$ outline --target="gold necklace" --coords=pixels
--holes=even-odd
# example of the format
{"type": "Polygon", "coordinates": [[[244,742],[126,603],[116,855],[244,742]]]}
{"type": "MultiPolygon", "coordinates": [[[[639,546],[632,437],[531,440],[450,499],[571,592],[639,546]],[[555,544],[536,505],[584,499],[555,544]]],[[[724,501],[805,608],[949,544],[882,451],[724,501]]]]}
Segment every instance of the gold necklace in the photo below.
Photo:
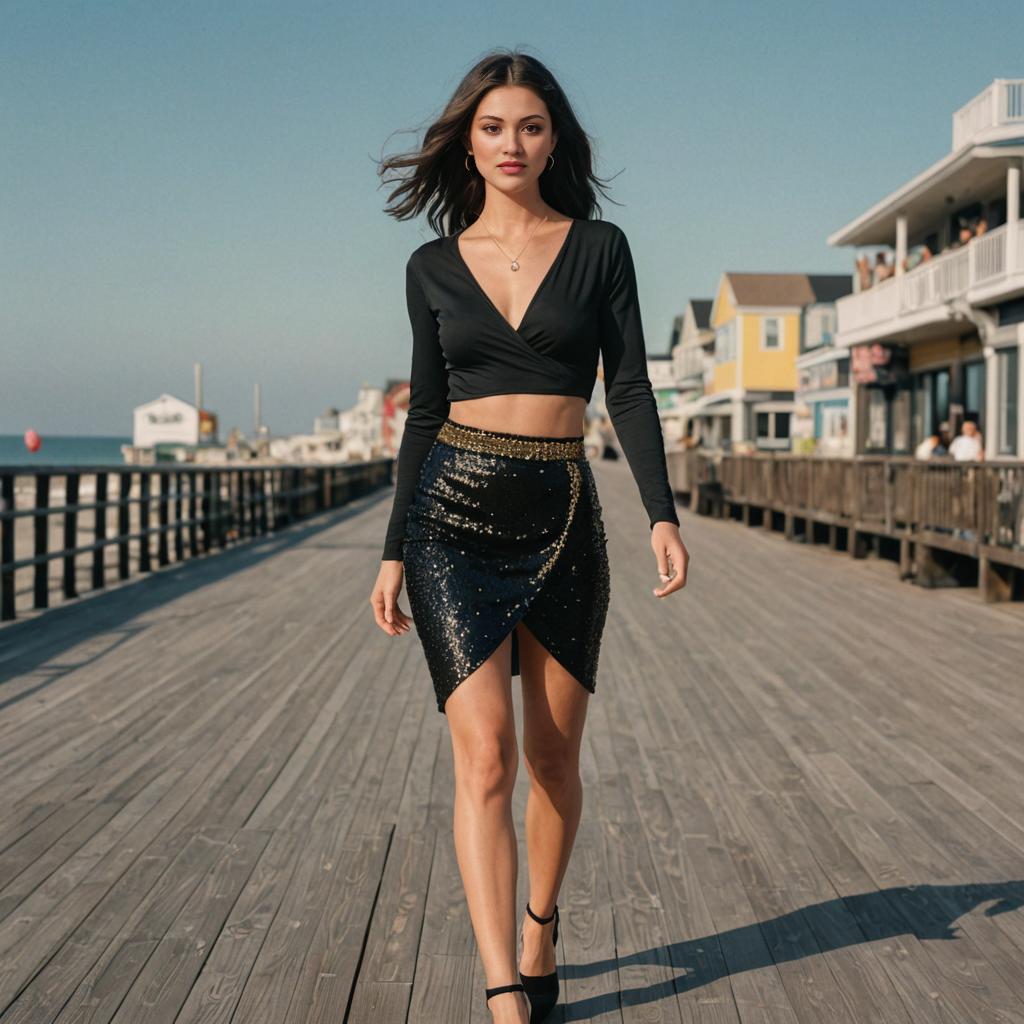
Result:
{"type": "Polygon", "coordinates": [[[479,217],[478,219],[496,245],[506,258],[511,258],[510,270],[517,271],[520,269],[518,258],[529,244],[540,225],[548,220],[548,216],[546,214],[541,221],[538,221],[526,242],[516,257],[510,257],[501,246],[495,237],[489,230],[479,217]]]}

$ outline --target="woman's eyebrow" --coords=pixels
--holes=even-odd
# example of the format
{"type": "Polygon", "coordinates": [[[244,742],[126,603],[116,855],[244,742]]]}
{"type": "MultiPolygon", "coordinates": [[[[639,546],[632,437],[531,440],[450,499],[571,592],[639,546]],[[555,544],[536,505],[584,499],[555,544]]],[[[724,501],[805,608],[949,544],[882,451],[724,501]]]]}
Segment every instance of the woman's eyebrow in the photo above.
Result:
{"type": "MultiPolygon", "coordinates": [[[[479,117],[480,120],[486,119],[490,119],[503,122],[504,119],[496,115],[484,114],[479,117]]],[[[519,121],[525,121],[533,118],[544,119],[543,115],[538,113],[524,116],[519,121]]]]}

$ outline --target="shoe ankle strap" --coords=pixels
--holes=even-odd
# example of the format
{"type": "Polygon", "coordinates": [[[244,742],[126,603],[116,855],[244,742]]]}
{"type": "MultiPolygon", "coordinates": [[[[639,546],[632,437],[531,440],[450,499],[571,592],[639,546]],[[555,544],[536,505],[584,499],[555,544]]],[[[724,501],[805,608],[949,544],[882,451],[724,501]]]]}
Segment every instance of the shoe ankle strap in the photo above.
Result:
{"type": "Polygon", "coordinates": [[[506,992],[521,990],[525,992],[524,985],[521,982],[485,989],[486,999],[488,1000],[493,996],[506,992]]]}
{"type": "Polygon", "coordinates": [[[534,913],[528,901],[526,907],[529,916],[536,922],[543,924],[549,923],[557,917],[558,913],[558,907],[556,903],[552,914],[545,918],[540,917],[534,913]]]}

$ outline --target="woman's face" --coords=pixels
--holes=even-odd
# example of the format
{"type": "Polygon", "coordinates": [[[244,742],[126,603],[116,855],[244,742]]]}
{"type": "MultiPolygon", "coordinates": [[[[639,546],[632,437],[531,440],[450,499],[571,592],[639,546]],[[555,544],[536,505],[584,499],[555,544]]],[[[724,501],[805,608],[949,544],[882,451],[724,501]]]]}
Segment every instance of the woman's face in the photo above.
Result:
{"type": "Polygon", "coordinates": [[[504,192],[512,193],[536,186],[537,180],[546,167],[548,154],[554,149],[557,140],[546,104],[530,89],[522,86],[501,86],[490,90],[479,102],[470,127],[468,150],[473,156],[476,168],[488,183],[504,192]]]}

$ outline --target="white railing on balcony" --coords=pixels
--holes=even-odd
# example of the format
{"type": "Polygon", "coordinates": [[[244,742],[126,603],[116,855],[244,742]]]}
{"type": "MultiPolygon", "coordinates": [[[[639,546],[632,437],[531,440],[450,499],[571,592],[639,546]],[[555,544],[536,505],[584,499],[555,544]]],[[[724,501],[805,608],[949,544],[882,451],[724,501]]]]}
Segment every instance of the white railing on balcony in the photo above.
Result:
{"type": "Polygon", "coordinates": [[[996,286],[1015,267],[1017,277],[1024,273],[1024,219],[1016,223],[1012,235],[1007,224],[972,240],[967,246],[935,257],[900,276],[889,278],[865,290],[840,298],[836,304],[839,320],[839,333],[843,335],[876,325],[886,330],[898,331],[900,317],[916,313],[966,295],[975,287],[996,286]]]}
{"type": "Polygon", "coordinates": [[[970,251],[974,262],[973,274],[971,276],[972,283],[979,283],[1002,276],[1006,270],[1006,224],[971,241],[970,251]]]}
{"type": "Polygon", "coordinates": [[[899,309],[899,297],[898,278],[889,278],[865,290],[839,298],[836,304],[840,334],[873,325],[891,321],[897,317],[899,309]]]}
{"type": "Polygon", "coordinates": [[[896,279],[900,284],[899,313],[916,311],[965,294],[969,286],[969,269],[970,245],[936,257],[896,279]]]}
{"type": "Polygon", "coordinates": [[[957,150],[987,130],[1004,125],[1020,124],[1024,127],[1024,79],[996,79],[984,90],[953,114],[953,151],[957,150]]]}

